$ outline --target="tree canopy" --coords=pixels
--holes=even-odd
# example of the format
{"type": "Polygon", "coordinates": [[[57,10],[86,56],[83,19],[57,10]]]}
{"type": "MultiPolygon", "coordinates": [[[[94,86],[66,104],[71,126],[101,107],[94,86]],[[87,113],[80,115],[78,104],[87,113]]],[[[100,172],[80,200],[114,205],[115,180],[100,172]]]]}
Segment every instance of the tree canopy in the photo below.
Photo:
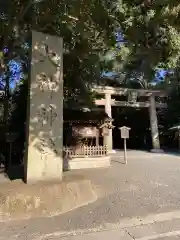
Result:
{"type": "MultiPolygon", "coordinates": [[[[16,58],[20,56],[22,60],[26,60],[27,53],[25,43],[30,45],[27,39],[29,33],[32,29],[50,34],[56,35],[63,38],[64,44],[64,82],[65,104],[75,105],[81,101],[76,101],[80,95],[82,99],[82,104],[90,100],[88,92],[88,88],[101,77],[102,72],[113,70],[113,67],[118,72],[120,80],[126,82],[132,79],[139,83],[139,87],[148,87],[148,83],[154,80],[155,73],[160,69],[167,70],[164,83],[159,85],[166,88],[169,83],[176,85],[179,78],[180,46],[180,4],[178,0],[155,1],[149,0],[124,1],[118,0],[83,0],[79,1],[69,0],[31,0],[27,1],[19,0],[1,2],[1,23],[0,21],[1,46],[9,48],[8,58],[16,58]]],[[[1,62],[1,70],[5,64],[1,62]]]]}
{"type": "MultiPolygon", "coordinates": [[[[180,56],[180,37],[179,33],[180,29],[180,5],[179,1],[175,0],[169,1],[171,0],[163,1],[158,0],[156,1],[148,0],[140,1],[142,0],[132,1],[126,0],[124,1],[118,1],[116,8],[116,18],[119,24],[119,29],[123,34],[124,40],[125,38],[125,43],[123,47],[128,49],[125,51],[123,48],[123,52],[126,52],[127,58],[125,66],[140,71],[147,75],[153,71],[160,68],[169,69],[174,69],[178,64],[180,56]]],[[[120,49],[120,56],[122,53],[122,49],[120,49]]]]}
{"type": "Polygon", "coordinates": [[[114,27],[114,21],[112,15],[112,5],[111,1],[98,1],[90,0],[76,1],[70,0],[66,1],[52,0],[37,1],[37,2],[16,0],[8,6],[9,11],[4,5],[3,22],[1,25],[2,45],[6,46],[8,41],[8,48],[14,49],[15,55],[20,55],[24,57],[27,53],[24,54],[24,48],[20,50],[27,40],[29,31],[33,29],[39,31],[58,36],[63,38],[64,46],[64,61],[63,65],[65,98],[65,103],[77,104],[76,98],[81,95],[81,97],[85,102],[89,100],[88,89],[89,85],[100,78],[102,71],[108,67],[106,63],[102,60],[102,56],[106,53],[109,48],[115,44],[114,27]]]}
{"type": "MultiPolygon", "coordinates": [[[[91,82],[99,77],[102,71],[111,70],[111,65],[105,64],[102,57],[109,51],[115,50],[115,61],[114,66],[122,73],[126,73],[128,78],[133,77],[137,79],[141,77],[149,81],[152,80],[152,77],[157,69],[175,69],[178,65],[180,57],[180,4],[178,0],[157,1],[147,0],[125,1],[117,0],[100,0],[102,1],[88,0],[77,1],[69,0],[48,0],[30,0],[28,1],[17,0],[1,3],[1,42],[7,42],[8,39],[16,40],[16,48],[20,43],[19,36],[24,42],[26,34],[29,30],[33,29],[62,37],[64,41],[64,80],[77,77],[78,81],[74,79],[73,83],[80,84],[86,80],[91,82]],[[116,31],[116,40],[114,35],[116,31]]],[[[112,57],[107,62],[111,63],[112,57]]]]}

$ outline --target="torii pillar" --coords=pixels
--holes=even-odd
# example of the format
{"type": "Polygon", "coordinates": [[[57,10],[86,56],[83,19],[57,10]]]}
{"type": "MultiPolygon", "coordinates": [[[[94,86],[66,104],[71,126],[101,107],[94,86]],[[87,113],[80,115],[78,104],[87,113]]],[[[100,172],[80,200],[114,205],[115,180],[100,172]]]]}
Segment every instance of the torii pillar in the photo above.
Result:
{"type": "MultiPolygon", "coordinates": [[[[112,133],[112,129],[108,129],[109,132],[107,136],[104,136],[104,141],[107,146],[108,150],[108,152],[112,153],[113,151],[113,140],[112,133]]],[[[107,115],[111,118],[112,118],[111,102],[111,95],[110,93],[106,93],[105,96],[105,111],[107,115]]]]}
{"type": "Polygon", "coordinates": [[[150,118],[151,134],[152,138],[152,145],[153,149],[150,151],[155,152],[163,152],[163,151],[160,147],[159,133],[158,129],[158,125],[157,114],[156,109],[155,96],[152,94],[149,99],[150,104],[149,108],[150,118]]]}

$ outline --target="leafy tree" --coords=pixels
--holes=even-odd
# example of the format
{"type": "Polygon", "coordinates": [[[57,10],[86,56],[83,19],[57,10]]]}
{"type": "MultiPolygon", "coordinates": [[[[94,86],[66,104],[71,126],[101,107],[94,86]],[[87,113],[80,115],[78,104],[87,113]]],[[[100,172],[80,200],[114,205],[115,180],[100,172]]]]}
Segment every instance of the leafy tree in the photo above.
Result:
{"type": "Polygon", "coordinates": [[[111,45],[115,44],[114,32],[114,20],[112,14],[112,1],[104,1],[86,0],[79,1],[69,0],[45,0],[41,1],[29,0],[17,0],[11,1],[7,0],[7,4],[0,5],[0,49],[9,49],[5,52],[1,52],[0,59],[0,75],[4,77],[6,95],[5,102],[5,121],[9,120],[8,130],[12,131],[17,130],[20,134],[21,147],[24,137],[24,125],[26,109],[26,104],[29,55],[29,47],[31,47],[30,35],[30,31],[34,30],[61,37],[63,38],[64,46],[64,60],[63,64],[64,82],[64,102],[66,107],[75,107],[84,106],[87,102],[91,103],[91,95],[87,93],[92,84],[100,77],[102,70],[109,67],[102,58],[111,45]],[[9,87],[11,78],[10,69],[8,63],[11,61],[17,61],[21,63],[22,67],[24,83],[21,87],[17,88],[11,96],[9,87]],[[18,122],[18,125],[14,124],[18,122]]]}
{"type": "MultiPolygon", "coordinates": [[[[119,0],[100,0],[102,1],[88,0],[76,1],[70,0],[28,1],[16,0],[7,2],[8,4],[1,6],[1,47],[8,45],[9,51],[8,59],[20,56],[23,60],[27,61],[27,52],[23,44],[28,43],[28,34],[31,29],[63,37],[64,43],[64,82],[65,102],[66,106],[71,106],[83,105],[87,102],[91,102],[91,95],[87,94],[93,82],[98,80],[102,72],[111,69],[113,63],[115,69],[121,73],[119,81],[131,87],[141,87],[145,88],[149,87],[149,82],[153,80],[154,73],[159,69],[171,69],[176,73],[180,54],[180,39],[179,35],[180,25],[180,3],[176,0],[168,0],[162,3],[162,1],[140,0],[135,1],[125,0],[123,2],[119,0]],[[113,53],[115,57],[115,62],[111,61],[113,53]],[[109,59],[105,58],[110,49],[109,59]],[[115,40],[114,33],[117,33],[115,40]],[[81,95],[81,101],[78,100],[81,95]]],[[[2,56],[1,59],[1,68],[8,65],[2,63],[2,56]]]]}
{"type": "Polygon", "coordinates": [[[143,79],[143,81],[149,82],[153,80],[155,72],[160,69],[176,69],[180,56],[180,5],[179,1],[175,0],[160,1],[144,0],[131,1],[127,0],[121,1],[120,0],[116,2],[114,10],[114,15],[117,21],[118,30],[125,40],[118,51],[116,47],[117,55],[117,61],[121,62],[117,66],[121,72],[126,72],[126,80],[132,77],[138,79],[143,79]]]}
{"type": "Polygon", "coordinates": [[[27,42],[29,31],[33,29],[39,31],[58,36],[63,38],[64,44],[64,62],[63,64],[65,97],[64,101],[65,105],[72,105],[76,106],[78,102],[83,105],[86,102],[90,102],[91,97],[88,93],[88,90],[92,83],[98,79],[102,73],[102,69],[106,69],[110,66],[103,60],[102,56],[106,53],[110,46],[115,45],[114,28],[114,19],[112,13],[112,2],[105,0],[101,1],[87,0],[80,1],[66,0],[35,1],[31,0],[29,1],[15,0],[10,3],[8,12],[7,6],[4,6],[3,19],[3,23],[1,27],[2,39],[2,46],[8,45],[10,56],[7,58],[11,58],[17,55],[23,58],[28,55],[24,51],[24,43],[27,42]],[[78,101],[80,95],[82,101],[78,101]]]}

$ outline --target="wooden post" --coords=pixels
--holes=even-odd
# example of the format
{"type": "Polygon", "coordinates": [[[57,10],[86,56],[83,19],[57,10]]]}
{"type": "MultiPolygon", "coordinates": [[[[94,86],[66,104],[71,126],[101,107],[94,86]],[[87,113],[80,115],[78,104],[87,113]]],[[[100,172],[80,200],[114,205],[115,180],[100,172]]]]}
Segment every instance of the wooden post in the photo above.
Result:
{"type": "Polygon", "coordinates": [[[96,138],[96,146],[99,146],[99,135],[97,133],[96,138]]]}
{"type": "Polygon", "coordinates": [[[124,156],[125,164],[127,164],[127,151],[126,142],[126,138],[124,138],[124,156]]]}
{"type": "Polygon", "coordinates": [[[125,126],[119,128],[121,132],[121,138],[124,139],[124,159],[126,165],[127,163],[127,152],[126,139],[129,139],[129,132],[131,128],[129,128],[125,126]]]}
{"type": "Polygon", "coordinates": [[[8,168],[11,168],[12,166],[12,142],[8,143],[10,144],[9,147],[9,161],[8,168]]]}

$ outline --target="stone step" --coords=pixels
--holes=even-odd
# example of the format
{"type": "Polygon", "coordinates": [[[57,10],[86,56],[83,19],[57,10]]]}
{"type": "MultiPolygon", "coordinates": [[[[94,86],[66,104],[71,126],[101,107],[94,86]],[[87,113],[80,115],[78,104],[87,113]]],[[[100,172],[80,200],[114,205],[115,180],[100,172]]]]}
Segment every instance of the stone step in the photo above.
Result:
{"type": "Polygon", "coordinates": [[[36,184],[26,184],[20,181],[16,181],[4,183],[0,183],[0,222],[7,221],[16,220],[20,220],[39,217],[46,217],[55,216],[69,211],[79,207],[95,201],[97,198],[91,181],[82,177],[78,177],[72,173],[69,177],[65,175],[63,181],[55,182],[39,182],[36,184]]]}

